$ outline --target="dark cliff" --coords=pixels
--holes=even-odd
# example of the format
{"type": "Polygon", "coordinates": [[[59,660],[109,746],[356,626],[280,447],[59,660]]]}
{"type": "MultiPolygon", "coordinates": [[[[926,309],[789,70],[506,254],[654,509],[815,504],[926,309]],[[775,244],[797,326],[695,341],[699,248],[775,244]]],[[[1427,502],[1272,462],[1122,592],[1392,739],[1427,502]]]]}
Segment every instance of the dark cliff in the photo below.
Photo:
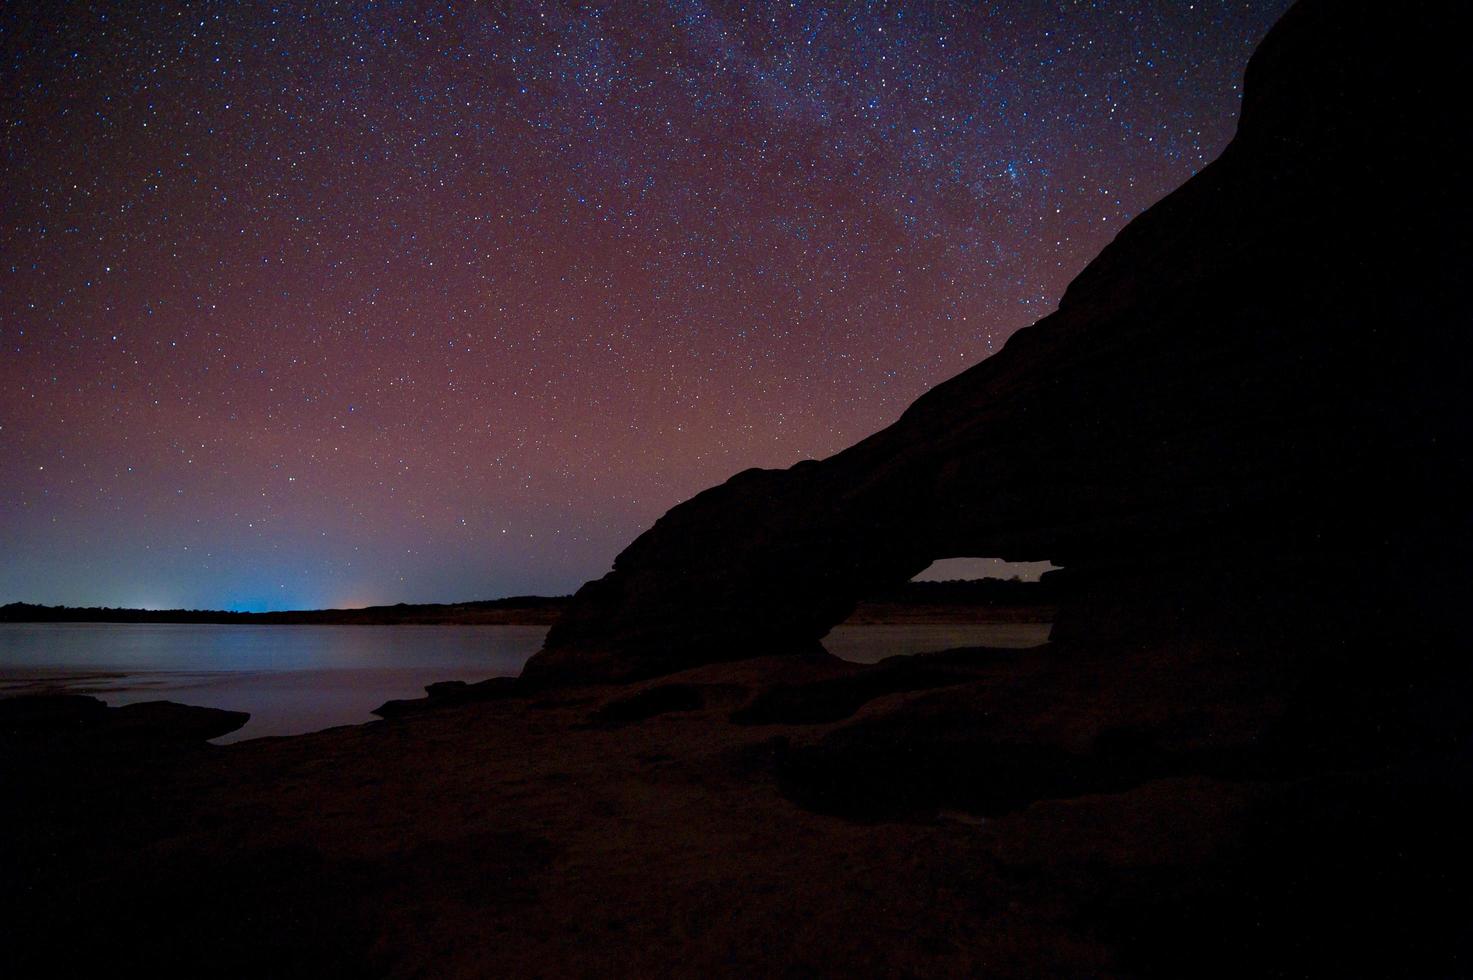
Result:
{"type": "Polygon", "coordinates": [[[1306,0],[1282,18],[1249,63],[1239,132],[1220,158],[1128,226],[1070,285],[1056,313],[1015,335],[1001,352],[925,394],[893,425],[832,458],[777,471],[749,470],[671,510],[619,556],[611,573],[582,587],[525,674],[542,683],[621,679],[765,653],[810,651],[861,597],[899,584],[939,557],[974,555],[1060,563],[1069,586],[1054,638],[1259,646],[1311,635],[1328,651],[1393,630],[1413,616],[1430,638],[1458,631],[1456,600],[1469,576],[1471,452],[1467,157],[1454,130],[1466,113],[1452,2],[1399,5],[1306,0]]]}

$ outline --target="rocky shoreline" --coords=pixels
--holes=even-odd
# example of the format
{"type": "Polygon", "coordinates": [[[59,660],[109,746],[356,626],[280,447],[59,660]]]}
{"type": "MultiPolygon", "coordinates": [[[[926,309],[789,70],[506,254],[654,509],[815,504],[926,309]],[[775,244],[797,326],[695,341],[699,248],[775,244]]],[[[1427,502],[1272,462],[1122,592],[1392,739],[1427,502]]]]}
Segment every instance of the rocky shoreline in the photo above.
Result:
{"type": "Polygon", "coordinates": [[[7,734],[4,750],[7,947],[22,976],[75,975],[100,966],[165,974],[312,976],[872,975],[941,976],[1335,974],[1455,975],[1470,951],[1461,888],[1469,868],[1448,844],[1473,815],[1473,785],[1455,733],[1417,730],[1418,704],[1328,704],[1309,686],[1245,660],[1237,670],[1145,652],[1047,647],[1026,650],[962,650],[860,666],[825,658],[763,658],[704,666],[641,684],[544,690],[507,678],[481,689],[443,687],[386,722],[228,745],[50,741],[40,757],[7,734]],[[1347,720],[1370,712],[1376,725],[1356,738],[1347,720]],[[1383,722],[1400,714],[1410,727],[1397,733],[1383,722]]]}

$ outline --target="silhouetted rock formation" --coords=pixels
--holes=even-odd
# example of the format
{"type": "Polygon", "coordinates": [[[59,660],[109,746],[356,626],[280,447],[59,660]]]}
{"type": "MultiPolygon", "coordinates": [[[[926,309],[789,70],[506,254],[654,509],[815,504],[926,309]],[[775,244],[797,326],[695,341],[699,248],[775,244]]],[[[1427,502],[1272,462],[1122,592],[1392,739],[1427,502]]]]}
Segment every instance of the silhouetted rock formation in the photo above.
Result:
{"type": "Polygon", "coordinates": [[[372,711],[375,715],[387,719],[409,715],[432,709],[501,699],[516,696],[521,685],[517,678],[507,677],[494,677],[480,682],[448,681],[433,683],[425,687],[426,697],[418,699],[398,699],[389,701],[372,711]]]}
{"type": "Polygon", "coordinates": [[[112,707],[89,695],[31,695],[0,699],[0,755],[41,753],[51,755],[79,752],[126,751],[195,745],[240,729],[249,721],[250,713],[187,705],[159,700],[112,707]]]}
{"type": "Polygon", "coordinates": [[[1320,649],[1386,635],[1412,618],[1427,641],[1459,635],[1470,542],[1470,397],[1467,157],[1451,130],[1464,111],[1454,3],[1384,6],[1317,0],[1299,4],[1273,30],[1249,63],[1239,132],[1219,159],[1129,225],[1069,287],[1056,313],[1015,335],[1001,352],[922,396],[895,424],[836,456],[778,471],[749,470],[671,510],[619,556],[611,573],[582,587],[524,674],[528,681],[562,683],[647,677],[704,662],[810,649],[865,596],[897,586],[938,558],[964,555],[1055,561],[1072,581],[1053,638],[1226,647],[1296,642],[1313,636],[1320,649]]]}

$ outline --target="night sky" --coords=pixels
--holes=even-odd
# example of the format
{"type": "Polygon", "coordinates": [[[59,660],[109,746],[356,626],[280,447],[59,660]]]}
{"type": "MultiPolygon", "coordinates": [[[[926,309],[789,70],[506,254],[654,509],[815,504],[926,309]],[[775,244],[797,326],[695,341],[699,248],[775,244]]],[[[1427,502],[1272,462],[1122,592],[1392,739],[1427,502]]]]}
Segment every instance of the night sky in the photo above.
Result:
{"type": "Polygon", "coordinates": [[[855,4],[646,2],[609,4],[207,3],[27,4],[3,8],[3,211],[0,220],[0,601],[257,610],[571,592],[671,505],[742,469],[826,456],[891,422],[918,394],[996,351],[1012,332],[1051,311],[1066,284],[1126,221],[1213,159],[1232,133],[1247,56],[1289,1],[855,4]]]}

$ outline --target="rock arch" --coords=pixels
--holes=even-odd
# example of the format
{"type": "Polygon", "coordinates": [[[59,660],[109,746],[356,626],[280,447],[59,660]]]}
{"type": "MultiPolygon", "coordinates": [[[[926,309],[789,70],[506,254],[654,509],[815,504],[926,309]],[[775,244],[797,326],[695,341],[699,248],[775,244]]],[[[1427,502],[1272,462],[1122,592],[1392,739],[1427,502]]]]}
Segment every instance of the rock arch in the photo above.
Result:
{"type": "Polygon", "coordinates": [[[1443,128],[1455,114],[1447,3],[1418,5],[1388,26],[1375,4],[1317,1],[1298,4],[1269,35],[1249,65],[1238,135],[1217,161],[1131,223],[1069,287],[1056,313],[1015,335],[1001,352],[920,397],[895,424],[832,457],[779,471],[748,470],[672,509],[619,556],[611,573],[584,586],[524,675],[535,682],[625,680],[758,653],[811,651],[862,595],[900,584],[944,554],[982,554],[1066,564],[1077,589],[1056,626],[1056,638],[1264,642],[1306,625],[1313,636],[1361,634],[1401,614],[1432,617],[1469,577],[1470,377],[1466,160],[1448,158],[1443,128]]]}

